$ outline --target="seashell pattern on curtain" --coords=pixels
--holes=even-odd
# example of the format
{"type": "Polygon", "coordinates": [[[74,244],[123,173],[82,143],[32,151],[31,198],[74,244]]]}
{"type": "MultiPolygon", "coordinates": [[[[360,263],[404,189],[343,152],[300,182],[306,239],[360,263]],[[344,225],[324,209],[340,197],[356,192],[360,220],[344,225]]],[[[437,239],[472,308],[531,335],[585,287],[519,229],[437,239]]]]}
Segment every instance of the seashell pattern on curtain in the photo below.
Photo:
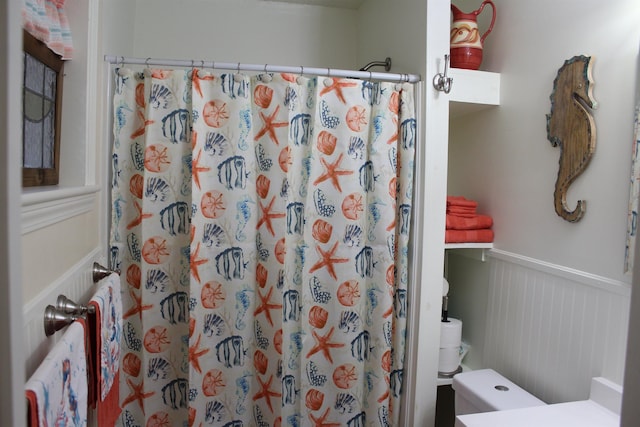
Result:
{"type": "Polygon", "coordinates": [[[111,248],[112,264],[123,272],[124,341],[121,380],[122,425],[317,426],[396,426],[403,383],[407,307],[408,251],[412,206],[413,172],[416,129],[412,85],[348,79],[314,78],[284,74],[247,75],[211,73],[201,70],[117,69],[115,78],[111,248]]]}

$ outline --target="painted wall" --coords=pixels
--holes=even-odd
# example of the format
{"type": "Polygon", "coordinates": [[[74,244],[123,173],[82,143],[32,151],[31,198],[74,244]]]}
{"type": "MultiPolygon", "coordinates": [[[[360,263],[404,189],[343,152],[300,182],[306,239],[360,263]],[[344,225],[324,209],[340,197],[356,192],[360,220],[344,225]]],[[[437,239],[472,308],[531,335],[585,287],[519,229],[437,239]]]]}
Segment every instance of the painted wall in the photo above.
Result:
{"type": "Polygon", "coordinates": [[[66,61],[64,69],[63,100],[63,119],[61,137],[61,163],[60,186],[76,186],[85,184],[85,170],[89,166],[85,161],[87,146],[81,141],[86,141],[88,124],[87,118],[87,101],[89,60],[90,56],[89,49],[91,38],[89,34],[89,6],[87,2],[79,0],[69,0],[65,5],[73,38],[74,50],[73,60],[66,61]]]}
{"type": "Polygon", "coordinates": [[[178,2],[170,0],[137,0],[134,52],[135,56],[178,59],[199,59],[226,62],[266,63],[296,66],[314,66],[351,69],[356,67],[356,12],[351,10],[251,0],[226,1],[222,0],[193,0],[178,2]]]}
{"type": "Polygon", "coordinates": [[[102,6],[101,14],[102,18],[101,28],[102,54],[111,55],[129,56],[133,55],[134,45],[134,37],[136,9],[136,3],[128,0],[101,0],[102,6]]]}
{"type": "MultiPolygon", "coordinates": [[[[427,31],[427,7],[426,2],[419,0],[412,0],[397,2],[391,2],[383,0],[366,0],[357,12],[358,32],[357,50],[358,64],[365,64],[375,60],[379,61],[391,56],[392,64],[390,72],[395,73],[412,73],[421,74],[426,67],[427,31]]],[[[383,68],[375,68],[371,71],[383,71],[383,68]]]]}
{"type": "Polygon", "coordinates": [[[22,235],[23,289],[23,299],[26,304],[47,288],[54,280],[61,276],[98,245],[97,224],[97,205],[92,212],[76,216],[53,225],[22,235]]]}
{"type": "MultiPolygon", "coordinates": [[[[59,188],[69,188],[97,184],[99,180],[98,175],[102,169],[98,163],[96,152],[101,146],[98,116],[101,112],[96,105],[103,99],[98,97],[96,72],[98,51],[95,46],[99,33],[95,20],[98,1],[88,2],[76,0],[70,0],[65,3],[74,43],[74,58],[65,63],[65,78],[63,88],[63,114],[61,140],[61,168],[59,188]]],[[[87,212],[34,231],[22,232],[22,263],[23,299],[25,304],[32,300],[88,253],[100,244],[100,224],[102,207],[96,196],[96,201],[87,212]]],[[[28,189],[30,194],[42,189],[28,189]]]]}
{"type": "MultiPolygon", "coordinates": [[[[88,185],[104,185],[108,163],[108,149],[109,121],[110,107],[106,91],[107,87],[108,71],[102,59],[104,54],[115,52],[121,55],[132,55],[134,47],[133,42],[135,3],[124,0],[94,0],[90,2],[75,0],[69,0],[65,3],[74,42],[74,59],[66,62],[63,101],[64,116],[62,126],[61,161],[62,166],[60,187],[64,188],[88,185]]],[[[109,218],[108,205],[108,192],[100,191],[95,195],[95,201],[89,211],[49,226],[25,233],[22,237],[22,256],[23,302],[27,304],[43,293],[50,291],[49,287],[88,254],[98,248],[103,251],[107,249],[106,235],[109,218]],[[36,261],[38,268],[33,268],[36,261]]]]}
{"type": "MultiPolygon", "coordinates": [[[[501,105],[451,122],[449,192],[463,194],[478,201],[482,210],[492,215],[495,221],[496,248],[628,283],[630,278],[623,271],[629,183],[637,50],[640,30],[637,24],[640,8],[635,0],[621,0],[605,3],[597,0],[557,2],[551,1],[497,1],[498,17],[495,29],[486,39],[484,69],[501,73],[501,105]],[[551,147],[546,134],[546,116],[550,111],[550,96],[557,71],[567,59],[580,54],[593,56],[594,97],[600,105],[594,112],[597,134],[596,152],[586,170],[569,189],[568,204],[573,208],[578,198],[587,200],[587,212],[579,223],[571,224],[556,215],[553,205],[553,192],[558,169],[559,149],[551,147]]],[[[474,10],[479,2],[467,0],[465,10],[474,10]]],[[[487,18],[490,13],[488,7],[480,17],[487,18]]]]}
{"type": "MultiPolygon", "coordinates": [[[[631,277],[623,272],[632,142],[634,98],[637,70],[640,6],[632,0],[602,3],[597,0],[557,2],[547,0],[535,2],[494,0],[499,13],[495,29],[486,39],[483,69],[501,73],[501,105],[451,120],[450,132],[448,192],[478,200],[480,212],[494,217],[495,257],[483,264],[455,253],[449,265],[453,312],[469,321],[462,333],[473,343],[469,361],[477,367],[494,367],[549,403],[587,398],[590,377],[602,375],[620,384],[623,380],[631,277]],[[586,171],[569,187],[568,203],[572,208],[578,199],[587,199],[587,212],[579,223],[564,222],[554,211],[553,196],[560,152],[547,141],[546,124],[554,78],[566,59],[582,54],[593,57],[594,96],[600,106],[593,112],[597,130],[597,149],[586,171]],[[541,346],[550,356],[539,353],[541,346]]],[[[478,1],[460,0],[455,4],[468,12],[480,6],[478,1]]],[[[481,29],[486,27],[490,12],[481,14],[481,29]]]]}

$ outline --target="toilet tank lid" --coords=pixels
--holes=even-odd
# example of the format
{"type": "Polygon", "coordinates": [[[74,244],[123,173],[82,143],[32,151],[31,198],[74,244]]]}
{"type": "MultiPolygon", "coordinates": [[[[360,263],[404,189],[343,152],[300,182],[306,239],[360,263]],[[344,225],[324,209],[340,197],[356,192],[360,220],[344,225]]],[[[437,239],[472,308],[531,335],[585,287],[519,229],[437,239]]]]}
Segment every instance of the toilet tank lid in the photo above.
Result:
{"type": "Polygon", "coordinates": [[[454,376],[452,386],[456,393],[468,400],[481,410],[486,411],[512,409],[545,405],[544,402],[527,392],[515,384],[492,369],[484,369],[461,373],[454,376]]]}

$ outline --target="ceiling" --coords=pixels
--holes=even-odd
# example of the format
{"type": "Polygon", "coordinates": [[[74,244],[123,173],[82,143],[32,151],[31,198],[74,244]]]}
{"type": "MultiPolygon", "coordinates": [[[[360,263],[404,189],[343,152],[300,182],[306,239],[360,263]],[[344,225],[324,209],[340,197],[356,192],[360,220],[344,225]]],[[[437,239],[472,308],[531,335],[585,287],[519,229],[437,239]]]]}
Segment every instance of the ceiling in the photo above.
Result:
{"type": "Polygon", "coordinates": [[[356,9],[366,0],[261,0],[263,1],[267,1],[285,3],[290,3],[311,5],[331,7],[350,9],[356,9]]]}

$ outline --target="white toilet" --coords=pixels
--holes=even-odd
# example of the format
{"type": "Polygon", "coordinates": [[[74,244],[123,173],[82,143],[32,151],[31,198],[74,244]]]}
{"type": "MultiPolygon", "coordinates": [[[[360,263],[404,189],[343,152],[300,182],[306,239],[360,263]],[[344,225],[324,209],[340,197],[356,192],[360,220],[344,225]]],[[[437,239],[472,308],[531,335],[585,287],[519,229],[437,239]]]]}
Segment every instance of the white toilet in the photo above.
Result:
{"type": "Polygon", "coordinates": [[[547,405],[491,369],[476,371],[460,373],[453,377],[453,388],[455,392],[455,427],[564,427],[569,426],[592,427],[620,427],[620,410],[622,398],[622,387],[602,377],[592,378],[589,400],[574,401],[547,405]]]}
{"type": "Polygon", "coordinates": [[[460,373],[454,376],[452,386],[455,393],[455,416],[460,415],[530,407],[547,405],[546,403],[533,396],[492,369],[484,369],[460,373]]]}

